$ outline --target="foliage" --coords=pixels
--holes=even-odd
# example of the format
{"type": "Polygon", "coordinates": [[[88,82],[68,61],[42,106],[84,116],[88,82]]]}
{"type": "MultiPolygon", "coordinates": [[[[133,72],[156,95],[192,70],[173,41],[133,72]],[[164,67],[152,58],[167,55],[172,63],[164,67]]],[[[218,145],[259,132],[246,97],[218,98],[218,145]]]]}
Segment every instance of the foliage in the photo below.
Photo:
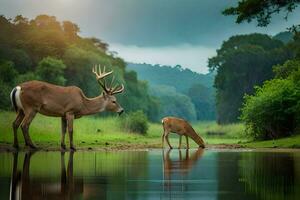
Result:
{"type": "Polygon", "coordinates": [[[1,60],[0,61],[0,105],[4,107],[11,107],[10,104],[10,100],[9,95],[12,87],[15,81],[15,77],[16,77],[18,73],[17,72],[14,68],[14,66],[12,62],[11,61],[1,60]]]}
{"type": "Polygon", "coordinates": [[[237,121],[240,114],[239,108],[241,107],[244,94],[252,94],[254,91],[254,86],[261,85],[264,81],[273,78],[272,66],[276,64],[281,64],[292,56],[291,51],[285,47],[283,43],[266,35],[260,34],[250,34],[248,35],[243,35],[233,36],[222,44],[221,48],[217,50],[217,56],[213,57],[209,59],[209,69],[217,72],[215,79],[217,115],[217,119],[219,123],[229,123],[237,121]]]}
{"type": "Polygon", "coordinates": [[[278,138],[279,137],[288,136],[296,132],[297,127],[299,127],[300,121],[299,115],[300,113],[300,62],[296,61],[287,61],[284,65],[274,67],[278,78],[265,82],[262,87],[257,87],[255,94],[250,96],[248,94],[245,98],[245,102],[242,108],[242,113],[241,118],[246,124],[249,133],[252,137],[262,139],[278,138]],[[292,70],[290,70],[291,64],[294,65],[292,70]],[[286,71],[289,71],[289,75],[287,75],[286,71]]]}
{"type": "Polygon", "coordinates": [[[40,79],[48,82],[54,84],[60,85],[64,85],[66,80],[65,79],[63,76],[64,71],[63,71],[66,67],[64,63],[60,60],[55,59],[50,57],[46,57],[39,62],[37,67],[36,70],[37,77],[38,75],[40,79]]]}
{"type": "Polygon", "coordinates": [[[139,111],[132,112],[122,119],[121,124],[122,127],[129,132],[132,132],[142,134],[146,134],[149,127],[148,122],[147,116],[144,114],[142,110],[137,110],[139,111]]]}
{"type": "Polygon", "coordinates": [[[273,39],[275,39],[279,40],[285,44],[286,44],[293,41],[294,34],[290,31],[284,31],[282,32],[281,32],[277,34],[274,36],[273,35],[273,39]]]}
{"type": "Polygon", "coordinates": [[[154,85],[165,85],[175,87],[177,91],[181,93],[185,93],[192,85],[197,84],[201,84],[206,87],[212,88],[214,75],[213,73],[205,74],[200,74],[192,71],[188,68],[184,69],[179,65],[173,67],[169,66],[154,65],[148,64],[142,64],[128,63],[128,68],[137,72],[137,73],[142,80],[146,80],[150,83],[154,85]]]}
{"type": "Polygon", "coordinates": [[[211,120],[215,119],[215,102],[213,84],[214,73],[204,74],[200,74],[187,69],[182,69],[180,65],[173,67],[169,66],[165,66],[145,64],[139,64],[129,63],[127,68],[135,70],[141,79],[148,81],[151,90],[151,94],[157,98],[156,102],[160,104],[159,108],[156,112],[159,119],[167,115],[172,115],[191,120],[211,120]],[[193,87],[193,93],[191,90],[193,87]]]}
{"type": "Polygon", "coordinates": [[[214,90],[210,89],[206,87],[201,84],[195,84],[191,86],[191,87],[187,92],[187,94],[190,98],[192,102],[195,106],[196,116],[197,114],[197,120],[214,120],[215,118],[215,99],[214,90]]]}
{"type": "Polygon", "coordinates": [[[169,86],[158,85],[156,86],[152,86],[150,91],[152,95],[157,97],[161,106],[161,109],[159,113],[159,119],[160,119],[166,116],[174,116],[178,117],[183,118],[190,121],[194,121],[198,118],[197,117],[194,104],[192,103],[190,98],[187,96],[183,94],[177,92],[176,89],[169,86]]]}
{"type": "Polygon", "coordinates": [[[0,80],[4,83],[8,84],[9,85],[13,85],[15,77],[17,76],[17,72],[14,68],[14,66],[13,62],[4,60],[0,60],[0,80]]]}
{"type": "MultiPolygon", "coordinates": [[[[118,97],[118,101],[128,112],[141,109],[147,114],[150,120],[157,120],[157,114],[159,105],[156,99],[148,94],[148,88],[146,83],[138,80],[137,75],[134,79],[130,77],[130,72],[126,72],[126,64],[121,58],[115,57],[108,52],[108,45],[99,39],[95,38],[84,38],[78,35],[80,28],[72,22],[68,21],[59,22],[54,16],[40,15],[31,20],[26,18],[21,15],[17,15],[14,19],[8,19],[0,15],[0,60],[8,61],[12,67],[1,73],[2,78],[1,83],[2,88],[0,109],[10,109],[9,92],[16,84],[20,84],[25,81],[37,79],[61,85],[74,85],[80,87],[88,97],[94,97],[100,94],[100,88],[91,70],[95,64],[105,65],[108,70],[113,70],[116,77],[116,82],[125,84],[125,92],[118,97]],[[14,74],[9,74],[11,68],[14,68],[14,74]]],[[[1,71],[7,68],[1,63],[1,71]]]]}
{"type": "Polygon", "coordinates": [[[236,23],[240,23],[244,21],[250,22],[254,19],[256,19],[258,24],[258,26],[267,26],[270,22],[271,16],[275,13],[279,14],[278,13],[283,10],[286,14],[286,19],[288,15],[288,14],[294,10],[298,5],[300,2],[299,0],[263,0],[265,1],[257,0],[240,0],[237,6],[228,8],[223,11],[223,14],[228,15],[237,15],[236,22],[236,23]]]}

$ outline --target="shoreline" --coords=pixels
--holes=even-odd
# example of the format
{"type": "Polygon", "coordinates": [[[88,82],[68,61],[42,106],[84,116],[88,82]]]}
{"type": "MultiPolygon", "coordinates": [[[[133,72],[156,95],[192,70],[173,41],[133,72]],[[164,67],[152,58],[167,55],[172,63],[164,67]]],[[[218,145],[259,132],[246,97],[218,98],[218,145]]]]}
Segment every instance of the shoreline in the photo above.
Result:
{"type": "MultiPolygon", "coordinates": [[[[281,148],[273,147],[264,147],[258,148],[250,147],[246,147],[242,145],[234,144],[216,144],[212,145],[207,145],[204,150],[213,151],[229,151],[233,152],[236,151],[241,152],[239,151],[260,152],[300,152],[300,148],[289,148],[279,147],[281,148]]],[[[168,146],[163,149],[160,147],[148,145],[116,145],[114,146],[84,147],[77,147],[75,152],[95,152],[112,151],[110,152],[117,151],[141,151],[162,150],[167,151],[169,150],[168,146]]],[[[21,146],[17,150],[10,144],[0,144],[0,153],[22,152],[26,152],[30,151],[35,152],[68,152],[72,151],[68,148],[64,150],[58,147],[50,147],[38,145],[36,149],[30,149],[29,147],[21,146]]],[[[193,147],[188,150],[194,150],[198,148],[193,147]]],[[[179,150],[179,148],[174,148],[171,150],[179,150]]],[[[180,150],[187,150],[185,148],[181,148],[180,150]]]]}

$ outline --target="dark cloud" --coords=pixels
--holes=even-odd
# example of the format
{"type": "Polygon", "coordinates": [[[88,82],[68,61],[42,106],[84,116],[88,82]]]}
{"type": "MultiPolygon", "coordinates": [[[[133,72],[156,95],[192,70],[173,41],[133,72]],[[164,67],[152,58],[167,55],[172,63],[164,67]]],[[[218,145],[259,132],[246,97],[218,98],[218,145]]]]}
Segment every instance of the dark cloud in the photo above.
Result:
{"type": "Polygon", "coordinates": [[[186,44],[216,47],[224,40],[232,35],[253,32],[261,32],[270,34],[274,34],[295,23],[299,23],[300,12],[295,12],[290,15],[288,22],[284,21],[282,16],[278,16],[274,17],[270,26],[266,28],[257,28],[254,23],[238,25],[234,23],[234,18],[224,16],[220,13],[224,8],[236,4],[237,0],[136,0],[45,0],[41,1],[31,0],[1,0],[0,13],[9,16],[14,16],[18,14],[22,14],[29,17],[33,17],[39,14],[44,13],[57,16],[61,20],[66,19],[71,20],[79,24],[83,35],[90,36],[96,36],[110,43],[119,43],[125,45],[150,46],[172,46],[185,43],[186,44]]]}

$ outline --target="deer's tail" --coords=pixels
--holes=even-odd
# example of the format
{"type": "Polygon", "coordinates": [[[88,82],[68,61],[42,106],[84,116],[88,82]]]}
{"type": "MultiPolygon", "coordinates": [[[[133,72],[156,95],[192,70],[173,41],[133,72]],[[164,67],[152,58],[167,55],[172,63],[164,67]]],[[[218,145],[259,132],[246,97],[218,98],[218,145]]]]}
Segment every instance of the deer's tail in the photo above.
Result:
{"type": "Polygon", "coordinates": [[[10,94],[10,99],[13,107],[16,112],[18,112],[19,109],[22,109],[22,104],[20,98],[21,87],[19,86],[18,86],[14,88],[13,89],[10,94]]]}

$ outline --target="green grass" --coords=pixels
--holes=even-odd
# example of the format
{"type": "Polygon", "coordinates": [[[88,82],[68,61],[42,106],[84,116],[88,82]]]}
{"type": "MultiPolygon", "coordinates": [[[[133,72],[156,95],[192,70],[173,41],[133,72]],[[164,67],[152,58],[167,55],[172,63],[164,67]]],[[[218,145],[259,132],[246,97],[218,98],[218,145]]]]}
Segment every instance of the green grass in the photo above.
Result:
{"type": "MultiPolygon", "coordinates": [[[[111,117],[107,118],[101,117],[93,117],[89,116],[76,119],[74,125],[74,143],[77,148],[125,148],[157,148],[161,147],[161,136],[163,131],[160,123],[150,123],[149,128],[146,135],[142,135],[134,133],[125,132],[120,126],[120,119],[117,117],[111,117]]],[[[239,144],[245,147],[253,148],[270,147],[299,148],[300,140],[300,136],[296,136],[273,141],[250,142],[243,134],[246,128],[241,123],[225,125],[219,125],[215,122],[197,122],[192,125],[197,132],[204,140],[208,145],[231,144],[239,144]]],[[[59,148],[61,136],[60,118],[48,117],[37,114],[30,127],[30,135],[34,143],[40,146],[52,148],[59,148]]],[[[11,124],[15,118],[16,114],[12,112],[0,112],[0,145],[3,144],[8,145],[12,144],[13,138],[11,124]]],[[[173,147],[178,147],[178,135],[174,134],[170,134],[170,141],[173,147]]],[[[19,142],[23,145],[24,141],[20,128],[18,134],[19,142]]],[[[190,142],[191,147],[198,147],[194,142],[190,142]]],[[[66,144],[68,144],[68,136],[66,133],[66,144]]],[[[183,140],[183,145],[185,145],[185,140],[183,140]]]]}
{"type": "Polygon", "coordinates": [[[242,145],[249,148],[300,148],[300,134],[289,137],[275,140],[259,141],[248,142],[243,144],[242,145]]]}

